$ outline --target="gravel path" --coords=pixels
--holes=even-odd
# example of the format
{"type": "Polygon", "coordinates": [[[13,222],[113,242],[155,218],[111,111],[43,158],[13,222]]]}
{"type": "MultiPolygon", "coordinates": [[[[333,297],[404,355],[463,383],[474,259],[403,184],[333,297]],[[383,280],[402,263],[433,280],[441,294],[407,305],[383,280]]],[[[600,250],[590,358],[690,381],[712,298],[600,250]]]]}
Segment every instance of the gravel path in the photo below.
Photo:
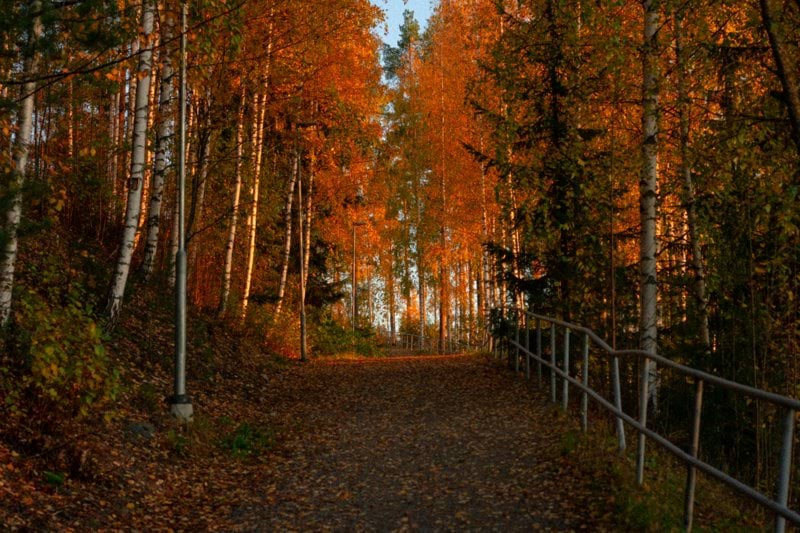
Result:
{"type": "Polygon", "coordinates": [[[576,480],[569,474],[572,469],[562,454],[563,421],[531,384],[474,356],[444,356],[325,362],[321,361],[293,368],[265,390],[270,421],[287,429],[278,447],[270,453],[268,483],[263,489],[263,505],[238,508],[231,517],[242,529],[275,530],[395,531],[400,530],[445,531],[595,530],[608,528],[592,521],[589,512],[594,495],[590,480],[576,480]]]}

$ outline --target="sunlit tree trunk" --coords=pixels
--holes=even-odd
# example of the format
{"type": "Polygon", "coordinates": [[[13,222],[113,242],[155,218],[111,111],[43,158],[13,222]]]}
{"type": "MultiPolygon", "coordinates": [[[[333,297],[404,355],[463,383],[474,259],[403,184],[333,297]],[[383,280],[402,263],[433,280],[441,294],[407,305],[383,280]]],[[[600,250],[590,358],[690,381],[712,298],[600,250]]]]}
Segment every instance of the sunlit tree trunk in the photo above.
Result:
{"type": "MultiPolygon", "coordinates": [[[[657,41],[659,25],[658,0],[643,0],[644,14],[644,38],[642,55],[643,75],[642,99],[643,103],[642,126],[643,131],[642,150],[642,169],[639,187],[640,197],[640,344],[641,350],[656,353],[657,348],[657,279],[656,256],[657,249],[656,226],[657,215],[656,202],[657,198],[658,156],[658,99],[659,87],[658,50],[657,41]]],[[[648,361],[644,368],[649,396],[653,409],[657,409],[658,387],[658,374],[654,361],[648,361]]]]}
{"type": "MultiPolygon", "coordinates": [[[[25,181],[30,139],[31,139],[36,84],[33,80],[38,70],[39,57],[36,48],[43,32],[43,28],[40,17],[36,16],[33,21],[31,31],[27,56],[24,61],[22,76],[28,80],[22,86],[22,101],[17,120],[18,129],[15,136],[12,148],[12,173],[9,186],[10,204],[6,213],[3,228],[6,234],[6,241],[0,266],[0,326],[6,326],[10,318],[15,268],[18,249],[18,231],[22,214],[22,191],[25,181]]],[[[31,7],[34,13],[41,11],[41,1],[35,0],[31,7]]]]}
{"type": "Polygon", "coordinates": [[[475,321],[475,301],[473,281],[473,258],[469,258],[466,265],[466,274],[465,274],[467,286],[467,320],[466,339],[469,346],[472,342],[472,332],[475,321]]]}
{"type": "Polygon", "coordinates": [[[253,182],[251,190],[251,207],[248,220],[249,236],[245,280],[242,303],[241,320],[245,320],[251,290],[253,269],[255,261],[255,247],[257,231],[257,220],[260,189],[260,180],[263,146],[264,118],[266,103],[266,94],[264,93],[256,96],[252,141],[252,152],[254,161],[253,172],[253,182]]]}
{"type": "MultiPolygon", "coordinates": [[[[207,94],[205,101],[200,103],[197,110],[197,153],[194,167],[192,189],[191,194],[192,200],[187,222],[186,230],[187,240],[191,246],[196,232],[196,227],[201,219],[203,212],[210,154],[212,149],[212,143],[210,99],[207,94]]],[[[196,251],[196,246],[191,247],[196,251]]]]}
{"type": "Polygon", "coordinates": [[[74,81],[71,77],[67,83],[68,93],[68,101],[66,105],[68,137],[68,158],[70,159],[70,163],[74,163],[76,141],[75,137],[74,116],[74,81]]]}
{"type": "Polygon", "coordinates": [[[219,314],[222,315],[226,312],[230,291],[233,257],[239,212],[239,207],[242,183],[243,134],[244,122],[244,114],[246,103],[246,93],[243,85],[237,123],[235,180],[229,231],[226,246],[225,261],[223,269],[223,285],[219,308],[219,314]]]}
{"type": "MultiPolygon", "coordinates": [[[[261,167],[263,152],[264,121],[266,110],[266,104],[271,72],[272,50],[272,22],[271,21],[268,29],[268,39],[266,53],[266,63],[263,75],[258,79],[259,87],[255,94],[255,101],[252,150],[254,162],[254,168],[251,207],[248,226],[250,234],[248,247],[244,289],[242,297],[241,314],[241,319],[245,321],[249,301],[255,257],[255,246],[257,231],[257,215],[261,167]]],[[[272,19],[272,8],[270,14],[270,22],[272,19]]]]}
{"type": "MultiPolygon", "coordinates": [[[[282,259],[281,275],[279,283],[278,297],[276,302],[275,315],[276,318],[280,315],[284,301],[291,247],[292,221],[291,214],[295,187],[298,179],[300,160],[299,153],[295,153],[293,169],[290,178],[286,200],[284,207],[284,221],[285,225],[284,244],[282,259]]],[[[302,205],[298,208],[302,210],[302,205]]]]}
{"type": "MultiPolygon", "coordinates": [[[[134,240],[134,252],[139,248],[143,229],[147,229],[147,217],[149,217],[148,204],[151,198],[152,190],[152,172],[155,162],[153,149],[148,149],[147,143],[145,146],[145,154],[144,171],[142,179],[141,207],[137,230],[134,240]]],[[[151,68],[151,82],[149,88],[147,110],[156,109],[157,103],[156,89],[160,92],[160,84],[155,67],[151,68]]],[[[152,132],[157,113],[149,113],[146,128],[146,132],[152,132]]],[[[157,64],[161,55],[157,53],[158,49],[154,47],[151,59],[151,65],[157,64]]]]}
{"type": "MultiPolygon", "coordinates": [[[[174,73],[168,46],[172,38],[174,26],[172,20],[168,19],[162,23],[161,78],[158,115],[159,121],[156,143],[154,169],[152,175],[150,198],[147,221],[147,232],[143,270],[145,278],[149,278],[153,272],[157,254],[160,229],[162,204],[166,171],[169,165],[170,144],[173,136],[174,124],[174,118],[172,106],[173,84],[174,73]]],[[[165,9],[164,16],[169,17],[165,9]]]]}
{"type": "MultiPolygon", "coordinates": [[[[109,154],[107,166],[108,179],[111,191],[115,191],[117,168],[117,161],[118,157],[116,144],[119,116],[119,94],[117,93],[111,96],[109,107],[108,127],[109,145],[109,154]]],[[[124,89],[120,88],[120,91],[124,89]]]]}
{"type": "Polygon", "coordinates": [[[417,232],[416,236],[417,258],[418,297],[419,301],[419,334],[420,348],[423,348],[425,344],[425,332],[426,316],[425,303],[426,299],[425,282],[425,271],[424,258],[420,233],[422,218],[421,214],[422,208],[419,188],[417,183],[417,187],[415,187],[416,203],[416,224],[417,232]]]}
{"type": "MultiPolygon", "coordinates": [[[[128,147],[133,147],[134,140],[133,133],[137,107],[136,102],[137,88],[139,81],[137,74],[138,67],[141,63],[141,55],[136,68],[131,67],[127,73],[127,94],[122,96],[128,100],[122,100],[120,131],[120,137],[118,143],[120,149],[120,166],[123,170],[117,174],[118,182],[117,192],[120,199],[124,196],[128,182],[125,178],[129,178],[128,171],[132,155],[128,147]]],[[[140,41],[143,36],[138,36],[130,45],[130,57],[137,57],[142,44],[140,41]]],[[[116,214],[120,217],[118,221],[124,224],[127,204],[120,204],[120,208],[116,214]]]]}
{"type": "Polygon", "coordinates": [[[389,317],[389,326],[390,342],[393,346],[396,341],[396,308],[396,294],[394,272],[394,250],[390,249],[388,253],[388,267],[386,275],[386,281],[387,301],[389,317]]]}
{"type": "Polygon", "coordinates": [[[305,197],[305,217],[304,256],[304,283],[307,288],[308,281],[311,245],[311,230],[313,206],[314,174],[313,162],[308,173],[308,184],[307,193],[305,197]]]}
{"type": "Polygon", "coordinates": [[[142,22],[142,49],[139,58],[135,104],[135,118],[133,130],[133,149],[131,157],[131,175],[128,188],[128,200],[125,218],[125,223],[121,239],[118,259],[107,305],[107,313],[112,322],[118,317],[121,308],[128,277],[141,206],[141,196],[146,154],[146,134],[152,51],[151,36],[153,29],[153,4],[146,0],[143,7],[142,22]]]}
{"type": "Polygon", "coordinates": [[[488,327],[489,312],[492,306],[490,272],[490,258],[485,246],[489,239],[488,210],[487,206],[486,167],[482,163],[481,168],[481,176],[482,228],[481,269],[479,275],[481,282],[481,289],[480,291],[482,303],[479,308],[484,320],[484,326],[488,327]]]}

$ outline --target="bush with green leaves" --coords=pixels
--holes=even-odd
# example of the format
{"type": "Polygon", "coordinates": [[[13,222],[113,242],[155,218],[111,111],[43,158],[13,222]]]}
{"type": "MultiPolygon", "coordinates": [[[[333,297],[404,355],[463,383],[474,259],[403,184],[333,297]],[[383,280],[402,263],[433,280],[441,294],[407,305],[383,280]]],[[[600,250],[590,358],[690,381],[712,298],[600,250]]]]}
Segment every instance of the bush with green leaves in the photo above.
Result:
{"type": "Polygon", "coordinates": [[[70,419],[96,416],[97,412],[115,399],[119,385],[119,374],[109,361],[103,342],[103,332],[93,317],[91,307],[85,303],[85,296],[77,287],[45,285],[35,289],[24,287],[19,290],[15,304],[14,321],[5,333],[6,353],[0,363],[0,392],[5,399],[3,408],[10,416],[32,416],[53,428],[70,419]]]}
{"type": "Polygon", "coordinates": [[[344,326],[329,317],[324,317],[319,323],[313,334],[313,344],[316,355],[334,355],[347,352],[354,352],[360,355],[369,356],[379,355],[374,329],[367,327],[359,327],[355,332],[349,327],[344,326]]]}

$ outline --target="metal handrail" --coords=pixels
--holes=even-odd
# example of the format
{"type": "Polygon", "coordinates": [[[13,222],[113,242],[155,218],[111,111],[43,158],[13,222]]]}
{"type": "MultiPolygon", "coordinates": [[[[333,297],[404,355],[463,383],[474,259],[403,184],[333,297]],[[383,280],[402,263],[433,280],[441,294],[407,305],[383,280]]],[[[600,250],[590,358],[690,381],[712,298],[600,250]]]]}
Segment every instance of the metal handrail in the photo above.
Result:
{"type": "MultiPolygon", "coordinates": [[[[641,350],[615,350],[590,329],[558,319],[512,307],[504,310],[515,315],[515,334],[513,339],[510,334],[505,336],[508,344],[516,350],[515,369],[519,371],[520,354],[525,353],[526,375],[529,379],[531,357],[539,363],[539,379],[541,383],[543,365],[551,369],[550,384],[552,401],[556,402],[556,374],[563,380],[562,406],[566,410],[568,403],[569,383],[583,391],[581,401],[581,429],[587,431],[587,404],[589,395],[615,416],[620,450],[625,450],[624,420],[639,433],[637,456],[637,483],[643,483],[645,437],[649,437],[688,465],[688,471],[686,487],[684,524],[688,532],[692,528],[694,507],[695,469],[699,469],[756,502],[776,513],[775,531],[784,532],[786,519],[800,525],[800,514],[788,507],[788,499],[795,416],[800,407],[800,401],[722,378],[675,362],[653,353],[641,350]],[[773,499],[697,457],[704,382],[712,384],[781,406],[785,409],[783,438],[778,479],[777,497],[773,499]],[[688,453],[661,435],[647,427],[647,378],[643,379],[639,398],[640,416],[639,421],[622,411],[618,357],[632,357],[644,360],[646,373],[649,359],[694,379],[696,384],[695,409],[692,425],[692,443],[688,453]],[[613,404],[588,385],[590,340],[613,359],[614,400],[613,404]],[[583,333],[583,362],[580,381],[569,374],[570,332],[583,333]],[[556,326],[564,329],[563,371],[556,363],[556,326]],[[544,360],[542,349],[542,322],[550,323],[550,361],[544,360]],[[531,351],[529,319],[536,320],[536,352],[531,351]],[[523,344],[520,340],[520,321],[524,317],[525,339],[523,344]]],[[[496,332],[492,332],[492,337],[501,338],[496,332]]],[[[495,352],[500,348],[494,343],[495,352]]]]}
{"type": "MultiPolygon", "coordinates": [[[[397,333],[396,336],[397,343],[403,348],[425,350],[433,350],[435,347],[435,342],[429,337],[421,337],[420,335],[412,333],[397,333]]],[[[449,338],[445,345],[446,349],[446,353],[454,353],[465,350],[470,351],[480,349],[486,343],[475,344],[467,342],[463,340],[449,338]]]]}

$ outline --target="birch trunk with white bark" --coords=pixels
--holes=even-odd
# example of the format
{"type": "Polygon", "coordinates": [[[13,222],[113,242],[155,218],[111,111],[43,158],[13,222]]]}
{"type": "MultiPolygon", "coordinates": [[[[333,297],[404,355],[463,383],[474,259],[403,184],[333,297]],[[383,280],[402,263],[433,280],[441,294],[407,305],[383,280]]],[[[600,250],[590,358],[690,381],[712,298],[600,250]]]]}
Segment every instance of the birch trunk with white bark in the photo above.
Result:
{"type": "MultiPolygon", "coordinates": [[[[32,132],[34,104],[36,85],[33,79],[38,69],[39,58],[35,49],[44,29],[38,15],[33,21],[30,37],[30,52],[24,63],[23,75],[28,81],[22,85],[22,103],[17,119],[18,128],[13,142],[12,173],[8,191],[11,195],[9,208],[5,215],[4,226],[7,240],[4,247],[0,269],[0,326],[5,327],[10,319],[16,261],[18,250],[18,231],[22,214],[22,191],[25,181],[29,147],[32,132]]],[[[34,12],[41,11],[41,1],[35,0],[32,6],[34,12]]]]}
{"type": "MultiPolygon", "coordinates": [[[[642,99],[643,103],[642,124],[643,133],[642,146],[642,168],[639,186],[640,202],[640,349],[653,353],[657,351],[657,268],[656,264],[657,242],[656,230],[657,212],[658,145],[658,113],[659,79],[658,56],[659,2],[655,0],[643,0],[644,14],[644,37],[642,54],[643,78],[642,99]]],[[[658,388],[658,376],[656,364],[649,360],[644,369],[645,383],[653,410],[657,410],[658,388]]]]}
{"type": "Polygon", "coordinates": [[[156,143],[154,168],[152,178],[149,207],[147,221],[147,232],[143,272],[146,280],[152,275],[157,255],[165,177],[171,155],[170,144],[173,137],[174,125],[174,118],[172,107],[173,83],[174,73],[171,62],[171,55],[168,51],[168,44],[172,38],[174,25],[172,20],[168,19],[163,26],[162,38],[161,69],[161,75],[158,116],[159,122],[156,143]]]}
{"type": "Polygon", "coordinates": [[[113,324],[120,312],[127,282],[141,207],[142,184],[144,176],[146,153],[146,134],[152,53],[151,35],[153,31],[154,11],[152,2],[145,0],[142,17],[142,47],[139,59],[135,103],[135,118],[133,128],[133,143],[131,159],[131,173],[128,185],[128,200],[126,209],[125,220],[115,272],[108,298],[107,313],[113,324]]]}
{"type": "Polygon", "coordinates": [[[266,98],[265,94],[256,97],[256,108],[254,116],[252,150],[254,158],[253,183],[251,190],[251,196],[252,200],[248,223],[249,231],[249,241],[247,259],[247,266],[242,304],[241,319],[245,319],[249,301],[255,257],[255,246],[257,231],[257,219],[260,183],[263,141],[264,113],[266,98]]]}
{"type": "MultiPolygon", "coordinates": [[[[292,228],[292,217],[291,217],[294,192],[298,177],[299,171],[299,154],[295,154],[295,158],[285,203],[284,210],[284,218],[285,228],[284,245],[280,280],[275,312],[276,319],[280,315],[282,308],[285,295],[285,290],[288,274],[288,269],[290,257],[292,228]]],[[[298,208],[302,211],[302,205],[298,208]]]]}
{"type": "Polygon", "coordinates": [[[236,145],[236,159],[234,193],[233,196],[229,232],[226,247],[225,261],[223,271],[223,285],[219,308],[219,315],[224,315],[227,309],[227,305],[230,292],[233,257],[239,212],[239,207],[242,184],[243,133],[244,123],[244,114],[246,102],[246,93],[243,87],[237,122],[236,145]]]}

